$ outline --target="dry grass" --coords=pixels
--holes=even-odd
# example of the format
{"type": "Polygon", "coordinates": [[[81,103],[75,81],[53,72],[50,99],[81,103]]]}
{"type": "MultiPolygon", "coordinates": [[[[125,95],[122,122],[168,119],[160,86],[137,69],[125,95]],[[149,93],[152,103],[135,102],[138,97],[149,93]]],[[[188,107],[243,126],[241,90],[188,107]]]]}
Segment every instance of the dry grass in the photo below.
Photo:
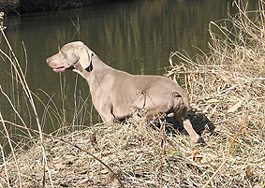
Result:
{"type": "MultiPolygon", "coordinates": [[[[46,187],[120,187],[119,183],[110,171],[100,162],[87,153],[92,153],[114,171],[125,187],[203,187],[207,181],[216,171],[222,162],[226,159],[224,165],[215,178],[209,182],[209,187],[246,187],[265,188],[265,107],[264,97],[265,89],[265,23],[264,1],[259,0],[261,10],[249,13],[238,4],[239,14],[226,21],[210,24],[210,33],[212,37],[209,55],[198,56],[192,59],[178,52],[171,53],[170,63],[173,64],[173,57],[177,56],[184,62],[170,67],[167,76],[180,80],[190,94],[192,107],[197,111],[191,115],[192,123],[202,135],[206,143],[206,146],[191,146],[188,137],[176,131],[166,131],[165,129],[170,126],[163,122],[161,128],[154,128],[142,118],[136,114],[125,123],[118,123],[114,126],[97,125],[59,138],[54,137],[43,139],[47,162],[47,166],[43,166],[43,151],[40,142],[34,143],[30,149],[25,151],[21,148],[15,151],[17,162],[20,168],[22,187],[41,187],[43,182],[43,171],[49,169],[50,177],[45,176],[46,187]],[[241,124],[243,126],[233,144],[231,143],[241,124]],[[215,126],[215,130],[209,121],[215,126]],[[243,118],[248,120],[242,122],[243,118]],[[71,142],[74,146],[67,143],[71,142]]],[[[0,167],[0,187],[18,187],[19,183],[14,157],[3,157],[3,163],[0,167]]]]}

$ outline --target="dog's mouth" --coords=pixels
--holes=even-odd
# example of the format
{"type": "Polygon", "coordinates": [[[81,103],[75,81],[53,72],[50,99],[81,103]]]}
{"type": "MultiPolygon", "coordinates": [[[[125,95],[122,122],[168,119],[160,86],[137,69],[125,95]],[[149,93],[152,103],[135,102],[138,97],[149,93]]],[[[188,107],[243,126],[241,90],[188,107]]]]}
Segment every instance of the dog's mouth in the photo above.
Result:
{"type": "Polygon", "coordinates": [[[53,68],[53,71],[56,72],[64,72],[66,69],[66,67],[62,66],[61,67],[55,68],[53,68]]]}

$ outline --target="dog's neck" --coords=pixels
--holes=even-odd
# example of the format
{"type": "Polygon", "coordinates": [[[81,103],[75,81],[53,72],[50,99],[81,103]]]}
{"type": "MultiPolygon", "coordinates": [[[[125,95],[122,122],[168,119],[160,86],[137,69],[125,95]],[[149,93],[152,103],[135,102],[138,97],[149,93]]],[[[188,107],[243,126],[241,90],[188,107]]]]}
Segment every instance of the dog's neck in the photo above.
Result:
{"type": "Polygon", "coordinates": [[[87,69],[83,68],[79,62],[74,65],[72,70],[82,76],[88,83],[90,86],[90,82],[94,79],[95,76],[99,78],[100,77],[104,75],[104,72],[108,71],[113,68],[109,66],[104,63],[96,56],[94,56],[91,64],[87,69]]]}

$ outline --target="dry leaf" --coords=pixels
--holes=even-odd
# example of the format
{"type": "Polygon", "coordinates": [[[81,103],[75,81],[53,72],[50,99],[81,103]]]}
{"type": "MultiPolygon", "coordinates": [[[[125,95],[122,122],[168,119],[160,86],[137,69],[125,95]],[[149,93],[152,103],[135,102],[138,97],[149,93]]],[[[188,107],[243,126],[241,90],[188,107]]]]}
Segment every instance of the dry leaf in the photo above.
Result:
{"type": "Polygon", "coordinates": [[[213,103],[218,103],[220,101],[217,99],[210,99],[206,102],[213,103]]]}
{"type": "Polygon", "coordinates": [[[76,173],[81,174],[85,174],[89,172],[90,170],[90,166],[89,165],[85,165],[84,167],[77,168],[73,171],[76,173]]]}
{"type": "Polygon", "coordinates": [[[261,185],[256,185],[252,188],[264,188],[264,186],[260,184],[261,185]]]}
{"type": "Polygon", "coordinates": [[[246,128],[242,128],[242,130],[240,132],[244,134],[246,134],[250,136],[251,135],[251,131],[246,128]]]}
{"type": "Polygon", "coordinates": [[[249,95],[247,92],[243,100],[241,100],[236,104],[229,109],[228,110],[227,112],[229,113],[230,112],[234,112],[239,108],[240,108],[244,101],[244,100],[248,101],[250,96],[249,95]]]}
{"type": "Polygon", "coordinates": [[[55,164],[54,166],[58,169],[64,169],[66,166],[67,165],[61,164],[55,164]]]}
{"type": "Polygon", "coordinates": [[[90,135],[90,142],[91,142],[93,146],[97,144],[96,133],[95,131],[94,133],[90,135]]]}
{"type": "Polygon", "coordinates": [[[250,169],[251,168],[247,168],[245,172],[247,177],[247,178],[251,178],[254,174],[253,173],[250,169]]]}
{"type": "Polygon", "coordinates": [[[99,172],[102,174],[108,174],[109,172],[109,170],[105,169],[104,169],[99,172]]]}
{"type": "Polygon", "coordinates": [[[194,162],[200,162],[202,160],[202,156],[200,156],[198,151],[196,150],[194,150],[191,154],[192,158],[194,162]]]}
{"type": "Polygon", "coordinates": [[[243,103],[243,100],[240,100],[239,102],[230,108],[229,108],[227,112],[230,113],[230,112],[234,112],[239,108],[240,108],[243,103]]]}

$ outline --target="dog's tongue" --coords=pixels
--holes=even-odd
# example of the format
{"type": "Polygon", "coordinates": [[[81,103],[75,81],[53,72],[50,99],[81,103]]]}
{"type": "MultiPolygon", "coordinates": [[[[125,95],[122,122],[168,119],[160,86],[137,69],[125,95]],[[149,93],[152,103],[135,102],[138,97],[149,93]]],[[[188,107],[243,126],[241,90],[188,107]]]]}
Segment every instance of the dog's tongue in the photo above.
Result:
{"type": "Polygon", "coordinates": [[[57,67],[59,68],[54,68],[53,71],[57,72],[61,72],[65,71],[66,68],[64,67],[57,67]]]}

